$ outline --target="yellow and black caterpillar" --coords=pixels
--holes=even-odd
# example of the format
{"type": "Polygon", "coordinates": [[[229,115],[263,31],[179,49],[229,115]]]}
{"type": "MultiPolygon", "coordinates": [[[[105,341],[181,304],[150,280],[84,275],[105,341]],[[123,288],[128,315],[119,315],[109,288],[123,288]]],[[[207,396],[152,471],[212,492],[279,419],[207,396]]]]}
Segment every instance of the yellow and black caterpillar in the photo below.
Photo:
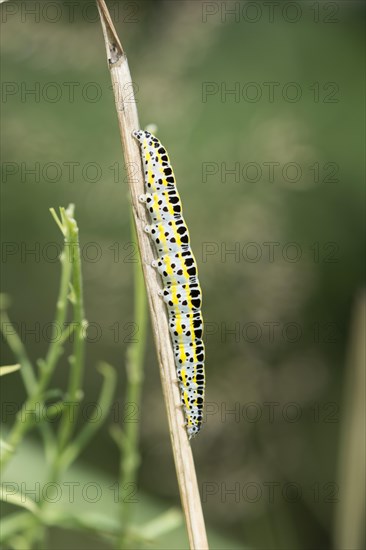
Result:
{"type": "Polygon", "coordinates": [[[203,322],[201,312],[202,294],[198,279],[196,262],[190,247],[189,232],[183,217],[181,201],[177,189],[174,175],[167,152],[158,139],[149,132],[140,130],[132,133],[139,142],[142,156],[146,193],[139,198],[146,206],[152,222],[146,229],[154,242],[159,258],[153,261],[153,265],[161,275],[164,287],[160,293],[167,306],[169,317],[169,326],[174,352],[175,360],[188,434],[190,438],[201,429],[205,386],[203,330],[203,322]]]}

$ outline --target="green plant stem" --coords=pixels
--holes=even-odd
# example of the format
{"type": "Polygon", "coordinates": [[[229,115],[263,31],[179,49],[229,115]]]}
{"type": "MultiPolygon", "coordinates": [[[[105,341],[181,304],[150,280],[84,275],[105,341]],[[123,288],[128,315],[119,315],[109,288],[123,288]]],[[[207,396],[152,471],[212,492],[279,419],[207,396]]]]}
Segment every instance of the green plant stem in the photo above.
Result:
{"type": "MultiPolygon", "coordinates": [[[[45,360],[41,364],[40,372],[38,382],[28,373],[33,372],[21,340],[14,332],[9,343],[16,354],[23,367],[26,366],[27,378],[27,384],[31,383],[30,390],[32,387],[31,395],[26,401],[17,415],[15,423],[8,437],[7,441],[9,448],[5,449],[1,457],[0,464],[1,469],[5,468],[10,458],[22,440],[27,431],[31,429],[34,425],[34,419],[31,412],[44,406],[43,394],[47,388],[57,362],[63,351],[62,343],[59,338],[55,337],[49,349],[45,360]]],[[[72,261],[72,257],[68,251],[69,234],[65,210],[61,208],[61,214],[64,222],[62,229],[65,239],[65,247],[61,256],[61,280],[56,310],[55,331],[62,327],[66,321],[69,286],[73,266],[72,261]]],[[[69,207],[67,211],[69,215],[73,214],[73,208],[69,207]]],[[[52,213],[55,216],[54,210],[52,213]]]]}
{"type": "Polygon", "coordinates": [[[21,366],[20,372],[28,395],[31,395],[35,390],[37,386],[37,382],[32,364],[31,363],[21,340],[19,336],[16,332],[7,314],[6,310],[1,310],[0,315],[1,331],[9,346],[21,366]],[[6,329],[6,332],[3,330],[6,329]]]}
{"type": "Polygon", "coordinates": [[[98,369],[104,378],[98,402],[98,408],[101,412],[100,417],[94,422],[88,422],[76,436],[72,442],[68,446],[60,457],[61,465],[61,469],[64,470],[72,463],[103,424],[108,414],[112,402],[116,384],[116,373],[113,367],[106,363],[102,363],[98,369]]]}
{"type": "MultiPolygon", "coordinates": [[[[74,209],[71,204],[67,210],[60,208],[61,222],[52,208],[51,212],[62,232],[65,240],[64,250],[61,255],[61,279],[56,308],[56,312],[52,342],[48,350],[45,360],[39,361],[39,375],[38,382],[35,378],[34,372],[21,341],[17,334],[13,330],[10,339],[9,344],[23,368],[23,378],[29,397],[18,414],[13,428],[7,441],[8,446],[2,455],[0,464],[3,469],[21,442],[24,436],[40,419],[34,418],[31,411],[40,411],[40,407],[44,407],[44,396],[59,358],[63,352],[64,338],[59,338],[59,330],[63,328],[66,322],[70,279],[75,270],[75,249],[74,243],[78,232],[76,222],[73,217],[74,209]]],[[[53,434],[48,425],[41,423],[40,427],[47,454],[51,460],[51,471],[49,477],[56,482],[58,478],[58,454],[53,434]]],[[[36,543],[40,547],[45,547],[45,541],[46,531],[43,526],[41,517],[33,517],[31,524],[24,533],[27,543],[30,548],[36,543]]],[[[74,285],[79,291],[81,287],[80,280],[74,276],[74,285]]],[[[8,321],[7,316],[2,312],[2,318],[8,321]]],[[[43,506],[45,502],[40,502],[40,510],[43,506]]],[[[80,262],[76,264],[80,272],[80,262]]],[[[81,321],[77,326],[81,328],[81,321]]]]}
{"type": "Polygon", "coordinates": [[[59,434],[59,444],[60,450],[64,449],[72,434],[75,427],[75,417],[71,422],[71,407],[80,400],[82,379],[84,370],[85,348],[85,341],[84,334],[86,327],[84,308],[82,284],[81,263],[78,233],[78,229],[76,222],[70,229],[70,240],[73,269],[73,312],[74,322],[76,327],[74,333],[74,345],[73,354],[70,360],[71,365],[68,389],[68,399],[65,405],[61,422],[59,434]]]}
{"type": "MultiPolygon", "coordinates": [[[[53,459],[48,476],[48,482],[57,483],[66,465],[63,461],[63,452],[68,445],[73,433],[77,417],[77,409],[73,410],[80,400],[82,393],[81,384],[84,368],[85,347],[84,334],[86,323],[84,319],[84,312],[80,250],[79,241],[79,230],[74,216],[74,208],[69,206],[67,210],[61,209],[61,223],[52,210],[54,217],[65,237],[65,249],[63,259],[71,268],[69,280],[62,280],[62,286],[66,285],[66,297],[73,303],[73,334],[74,340],[73,353],[69,360],[70,367],[67,397],[64,403],[58,434],[57,452],[53,459]],[[72,285],[69,284],[72,277],[72,285]]],[[[64,340],[63,335],[49,352],[46,359],[46,364],[53,362],[63,350],[62,344],[64,340]]],[[[56,328],[63,325],[66,319],[66,310],[64,318],[63,302],[59,301],[56,318],[56,328]]],[[[42,501],[40,506],[44,508],[46,504],[42,501]]]]}
{"type": "Polygon", "coordinates": [[[64,327],[66,321],[68,301],[69,286],[73,268],[72,257],[68,249],[69,247],[68,236],[65,236],[65,246],[60,259],[62,268],[59,294],[56,307],[56,313],[54,327],[55,334],[53,335],[52,342],[47,353],[44,365],[44,369],[45,373],[43,379],[43,384],[47,385],[53,373],[56,364],[63,351],[63,343],[62,339],[58,337],[58,331],[64,327]]]}
{"type": "MultiPolygon", "coordinates": [[[[103,363],[98,367],[103,379],[98,401],[98,409],[103,412],[96,422],[88,422],[73,439],[74,424],[70,416],[70,407],[80,401],[85,358],[84,337],[87,324],[84,318],[81,265],[77,224],[73,216],[74,212],[72,204],[66,209],[60,208],[60,219],[52,208],[51,213],[64,236],[65,244],[61,259],[61,278],[54,325],[53,341],[45,358],[38,361],[38,380],[21,341],[10,322],[6,312],[6,299],[1,300],[1,319],[5,325],[4,336],[8,338],[9,344],[24,369],[22,374],[29,397],[18,414],[3,451],[0,464],[4,467],[24,437],[26,432],[38,424],[43,437],[49,470],[46,475],[46,481],[57,483],[66,469],[76,458],[106,420],[112,402],[116,384],[116,372],[110,365],[103,363]],[[74,334],[74,344],[66,398],[61,390],[49,389],[48,386],[57,363],[64,350],[63,343],[74,334]],[[49,424],[42,421],[42,409],[49,398],[56,398],[62,398],[57,403],[61,409],[62,415],[57,439],[49,424]],[[68,301],[73,304],[73,322],[70,327],[64,328],[67,319],[68,301]]],[[[14,497],[14,503],[27,508],[31,512],[9,519],[7,536],[14,548],[48,548],[47,535],[47,528],[54,520],[57,525],[62,522],[62,514],[55,519],[53,505],[50,501],[50,493],[47,492],[47,501],[43,499],[37,504],[30,498],[25,506],[23,500],[14,497]]],[[[119,523],[115,523],[116,537],[119,523]]],[[[47,419],[51,418],[47,412],[47,419]]]]}
{"type": "MultiPolygon", "coordinates": [[[[126,369],[127,373],[126,404],[132,403],[140,415],[141,407],[141,399],[143,376],[143,368],[146,344],[147,310],[147,302],[145,286],[140,261],[134,265],[134,318],[138,328],[138,341],[129,345],[127,352],[126,369]]],[[[138,450],[139,430],[139,419],[135,421],[127,422],[120,443],[121,450],[120,471],[120,491],[136,483],[138,470],[140,462],[140,458],[138,450]]],[[[120,496],[120,513],[122,532],[119,547],[125,548],[128,535],[127,533],[131,520],[131,507],[133,503],[127,502],[122,493],[120,496]]],[[[135,229],[132,220],[131,222],[134,238],[136,239],[135,229]]]]}
{"type": "MultiPolygon", "coordinates": [[[[73,355],[70,359],[70,369],[67,399],[62,410],[62,415],[58,435],[58,444],[55,448],[47,478],[48,482],[55,483],[59,481],[63,468],[61,457],[62,451],[66,446],[71,436],[75,425],[76,415],[71,416],[71,407],[79,400],[81,392],[80,384],[84,365],[84,314],[81,276],[81,267],[78,226],[74,217],[74,205],[69,205],[68,209],[60,208],[61,222],[52,208],[51,213],[65,236],[65,247],[61,258],[62,272],[59,297],[57,303],[55,323],[55,329],[58,333],[48,351],[44,365],[42,369],[48,383],[56,364],[63,351],[64,334],[61,338],[58,337],[59,329],[63,329],[66,321],[68,300],[72,302],[73,306],[74,346],[73,355]],[[69,283],[72,278],[72,285],[69,283]]],[[[39,521],[39,528],[36,534],[40,548],[46,548],[46,532],[42,527],[41,521],[39,521]]],[[[49,504],[41,499],[40,508],[44,514],[49,504]]]]}

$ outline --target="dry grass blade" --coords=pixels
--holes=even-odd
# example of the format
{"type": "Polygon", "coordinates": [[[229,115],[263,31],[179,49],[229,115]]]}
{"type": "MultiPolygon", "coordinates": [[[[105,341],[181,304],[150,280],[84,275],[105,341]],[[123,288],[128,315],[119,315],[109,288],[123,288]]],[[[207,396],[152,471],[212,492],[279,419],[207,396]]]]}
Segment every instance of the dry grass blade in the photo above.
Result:
{"type": "Polygon", "coordinates": [[[207,538],[192,453],[186,432],[178,385],[172,348],[165,307],[158,294],[160,283],[151,263],[154,257],[150,241],[144,230],[147,221],[144,207],[139,202],[137,197],[145,191],[139,147],[132,135],[132,131],[140,128],[136,104],[131,98],[133,86],[126,56],[113,25],[104,0],[97,0],[103,31],[114,94],[131,196],[133,214],[141,257],[160,371],[163,390],[168,416],[170,433],[180,493],[191,548],[202,550],[208,548],[207,538]],[[124,102],[124,95],[129,98],[124,102]]]}
{"type": "Polygon", "coordinates": [[[366,292],[362,291],[358,296],[355,304],[348,357],[345,375],[345,386],[343,402],[343,421],[341,427],[338,473],[340,495],[335,517],[334,546],[337,549],[361,550],[364,546],[365,526],[365,489],[366,485],[365,472],[366,459],[365,454],[365,380],[366,375],[365,360],[365,330],[366,292]]]}

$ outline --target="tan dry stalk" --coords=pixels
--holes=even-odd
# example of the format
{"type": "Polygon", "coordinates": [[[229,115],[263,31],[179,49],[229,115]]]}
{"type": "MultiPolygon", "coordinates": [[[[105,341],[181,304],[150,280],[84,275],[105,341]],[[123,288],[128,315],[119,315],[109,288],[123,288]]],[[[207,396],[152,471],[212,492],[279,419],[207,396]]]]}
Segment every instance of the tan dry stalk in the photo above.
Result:
{"type": "Polygon", "coordinates": [[[154,257],[152,247],[148,236],[143,229],[148,222],[144,206],[138,200],[139,195],[145,192],[140,150],[138,145],[131,132],[140,128],[136,104],[133,95],[133,85],[126,56],[116,32],[104,0],[97,0],[104,38],[116,105],[118,119],[131,197],[133,214],[145,281],[164,397],[167,411],[171,441],[180,493],[191,549],[200,550],[208,549],[208,544],[193,458],[185,426],[185,422],[181,404],[174,359],[165,306],[158,294],[160,284],[157,274],[150,264],[154,257]]]}

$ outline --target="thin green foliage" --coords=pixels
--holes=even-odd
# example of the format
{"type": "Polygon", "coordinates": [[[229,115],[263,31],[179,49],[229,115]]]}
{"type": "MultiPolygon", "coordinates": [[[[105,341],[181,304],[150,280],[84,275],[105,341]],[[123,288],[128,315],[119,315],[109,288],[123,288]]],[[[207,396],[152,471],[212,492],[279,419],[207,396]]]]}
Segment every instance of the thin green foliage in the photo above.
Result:
{"type": "MultiPolygon", "coordinates": [[[[134,316],[139,332],[139,336],[136,342],[131,343],[127,351],[126,369],[127,373],[127,383],[125,401],[126,404],[132,403],[140,415],[141,407],[141,397],[143,377],[143,370],[146,341],[147,311],[147,300],[143,275],[140,263],[135,263],[134,268],[134,316]]],[[[127,422],[124,432],[121,435],[120,442],[121,456],[120,463],[120,487],[126,487],[136,485],[138,468],[140,463],[140,457],[138,449],[139,422],[127,422]]],[[[120,546],[125,547],[129,540],[128,527],[131,522],[131,504],[124,499],[121,500],[121,525],[127,527],[123,529],[120,541],[120,546]]],[[[137,239],[134,224],[131,217],[131,226],[135,243],[137,239]]]]}
{"type": "MultiPolygon", "coordinates": [[[[60,258],[61,266],[61,277],[53,329],[54,333],[45,358],[37,361],[37,368],[32,364],[22,343],[11,324],[6,311],[6,299],[1,312],[1,326],[9,328],[4,335],[20,366],[20,371],[28,397],[16,417],[15,423],[2,446],[0,462],[2,471],[20,445],[25,435],[35,427],[41,432],[47,464],[46,481],[56,485],[65,471],[79,455],[105,421],[113,399],[116,380],[115,369],[104,363],[99,368],[103,381],[98,403],[101,414],[97,422],[88,422],[74,435],[79,409],[78,405],[83,397],[82,382],[85,363],[85,338],[87,323],[84,316],[81,264],[78,227],[74,215],[74,206],[70,205],[67,209],[60,208],[59,217],[53,208],[51,213],[64,237],[64,248],[60,258]],[[72,354],[68,359],[70,365],[66,393],[51,387],[53,374],[64,353],[65,340],[71,340],[73,344],[72,354]],[[61,416],[56,428],[52,430],[49,421],[54,415],[61,416]],[[70,305],[73,313],[71,327],[66,322],[70,305]],[[49,400],[58,396],[62,399],[49,405],[49,400]],[[59,337],[60,326],[63,331],[59,337]]],[[[19,529],[28,547],[44,545],[45,525],[48,519],[51,495],[37,503],[29,497],[19,494],[10,495],[3,492],[2,499],[27,509],[33,515],[33,521],[19,522],[19,529]]]]}
{"type": "MultiPolygon", "coordinates": [[[[85,423],[79,431],[75,429],[80,403],[83,398],[83,376],[85,365],[85,339],[87,324],[84,311],[81,264],[78,227],[74,215],[74,206],[70,205],[67,209],[61,208],[58,216],[53,208],[51,213],[64,237],[64,248],[60,258],[61,276],[56,308],[53,337],[45,358],[37,361],[37,366],[33,365],[7,314],[9,300],[2,295],[0,316],[1,326],[8,327],[4,336],[18,363],[1,368],[0,375],[10,375],[18,369],[28,396],[6,438],[1,444],[0,462],[2,471],[18,451],[25,436],[32,430],[37,429],[41,434],[46,461],[45,482],[56,489],[64,474],[106,421],[113,399],[117,380],[115,369],[103,361],[97,368],[103,379],[96,409],[101,412],[96,420],[85,423]],[[72,353],[68,358],[69,366],[66,392],[52,386],[52,377],[64,354],[64,343],[71,340],[73,346],[72,353]],[[72,322],[67,323],[70,307],[72,312],[72,322]]],[[[54,526],[83,531],[102,537],[116,548],[128,548],[132,543],[144,546],[156,536],[175,528],[181,520],[176,511],[167,512],[144,525],[134,525],[130,503],[120,495],[117,518],[101,515],[70,514],[64,506],[53,506],[51,490],[47,492],[47,500],[43,497],[38,501],[20,491],[8,491],[5,484],[1,487],[0,498],[5,501],[24,510],[8,515],[3,519],[0,540],[11,548],[46,548],[48,528],[54,526]]],[[[128,347],[126,363],[127,379],[125,394],[125,405],[133,404],[136,410],[140,411],[146,336],[147,316],[146,294],[140,264],[136,262],[134,270],[135,321],[139,329],[139,338],[128,347]]],[[[119,489],[136,486],[140,458],[138,449],[139,437],[139,421],[126,423],[124,428],[113,426],[110,433],[120,449],[119,489]]]]}

